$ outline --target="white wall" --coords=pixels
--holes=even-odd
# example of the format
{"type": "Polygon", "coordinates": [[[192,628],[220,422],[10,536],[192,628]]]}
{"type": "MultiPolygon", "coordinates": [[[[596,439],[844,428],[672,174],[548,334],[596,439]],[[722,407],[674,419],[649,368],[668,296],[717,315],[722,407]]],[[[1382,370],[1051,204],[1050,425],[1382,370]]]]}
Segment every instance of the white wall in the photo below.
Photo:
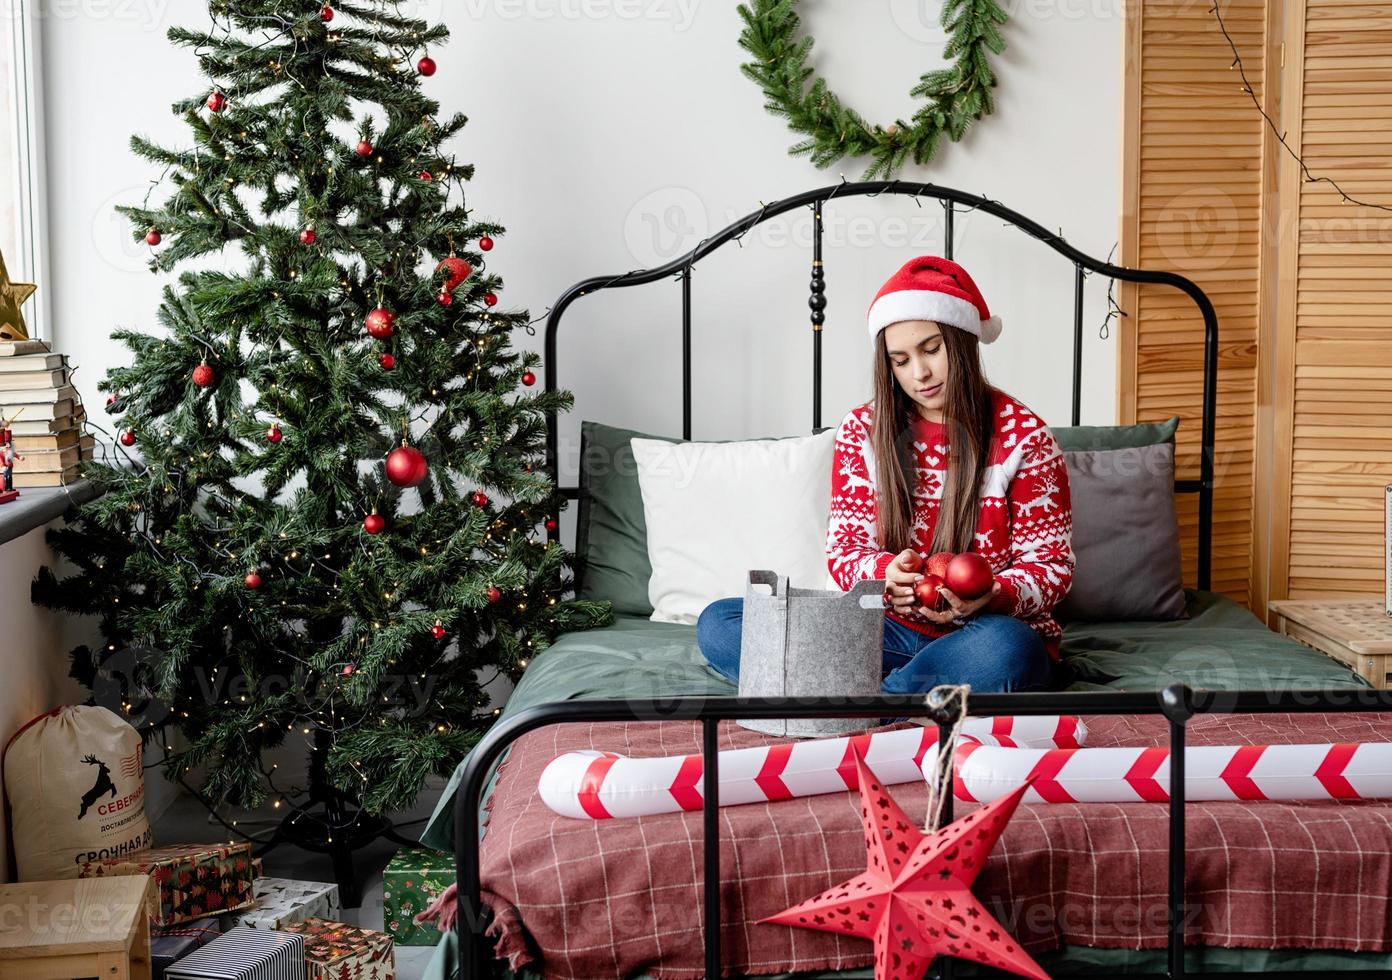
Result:
{"type": "MultiPolygon", "coordinates": [[[[434,54],[441,70],[424,84],[445,106],[472,117],[456,149],[478,166],[469,204],[509,226],[489,262],[505,279],[504,301],[541,313],[574,280],[663,262],[764,201],[862,173],[863,163],[849,160],[825,173],[786,153],[794,135],[763,109],[761,92],[740,73],[739,18],[729,0],[417,0],[409,5],[445,20],[455,37],[434,54]]],[[[50,0],[44,36],[55,341],[83,367],[77,378],[94,422],[105,417],[94,383],[126,354],[106,338],[115,325],[152,326],[161,280],[149,274],[113,204],[140,200],[157,172],[126,149],[133,131],[173,143],[186,142],[184,126],[167,110],[171,100],[202,90],[192,55],[165,42],[169,24],[205,24],[204,4],[166,0],[50,0]]],[[[958,144],[945,144],[935,164],[903,173],[988,195],[1034,218],[1094,255],[1106,256],[1118,228],[1121,0],[1016,0],[998,67],[997,111],[958,144]]],[[[696,438],[805,432],[810,426],[810,334],[807,317],[808,213],[767,226],[697,267],[694,370],[696,438]]],[[[560,340],[560,383],[576,393],[576,412],[563,422],[563,481],[572,483],[580,417],[677,434],[680,426],[679,292],[675,282],[585,298],[572,307],[560,340]]],[[[974,273],[1006,332],[986,353],[990,377],[1058,424],[1068,421],[1073,269],[1047,248],[981,214],[958,218],[958,258],[974,273]]],[[[827,211],[829,315],[825,335],[824,426],[870,395],[864,308],[882,280],[912,254],[941,250],[941,210],[899,199],[838,202],[827,211]]],[[[914,110],[908,92],[921,72],[941,61],[936,0],[802,3],[804,23],[818,38],[817,63],[844,99],[885,124],[914,110]]],[[[1084,422],[1114,421],[1116,338],[1099,340],[1106,283],[1093,279],[1086,322],[1084,422]]],[[[516,342],[541,351],[541,330],[516,342]]]]}

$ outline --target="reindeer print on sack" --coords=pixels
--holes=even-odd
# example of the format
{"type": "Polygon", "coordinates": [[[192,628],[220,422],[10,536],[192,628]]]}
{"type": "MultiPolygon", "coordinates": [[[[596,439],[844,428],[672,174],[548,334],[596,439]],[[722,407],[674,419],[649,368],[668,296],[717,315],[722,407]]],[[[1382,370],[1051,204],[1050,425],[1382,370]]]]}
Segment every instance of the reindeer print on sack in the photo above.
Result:
{"type": "Polygon", "coordinates": [[[104,796],[110,796],[114,798],[117,794],[116,786],[111,780],[109,767],[92,755],[88,755],[81,760],[84,764],[98,766],[98,772],[95,783],[82,797],[78,819],[85,817],[91,805],[104,796]]]}

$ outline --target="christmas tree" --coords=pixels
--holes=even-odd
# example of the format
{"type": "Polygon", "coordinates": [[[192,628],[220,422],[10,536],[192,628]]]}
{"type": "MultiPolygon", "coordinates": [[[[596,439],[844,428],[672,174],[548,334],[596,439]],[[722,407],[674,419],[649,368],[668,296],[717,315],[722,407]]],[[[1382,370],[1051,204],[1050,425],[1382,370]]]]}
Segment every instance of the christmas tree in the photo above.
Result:
{"type": "Polygon", "coordinates": [[[466,124],[463,114],[440,119],[438,103],[423,91],[447,29],[405,16],[391,0],[353,0],[331,7],[307,0],[216,0],[210,30],[170,29],[171,42],[194,49],[209,86],[172,107],[190,127],[192,147],[170,150],[136,136],[133,150],[160,167],[162,202],[121,208],[150,249],[155,274],[195,263],[164,288],[157,334],[117,329],[133,360],[99,383],[120,429],[110,454],[84,471],[103,493],[49,540],[76,568],[68,578],[41,571],[32,594],[43,605],[99,618],[105,649],[73,651],[73,676],[90,685],[101,682],[108,659],[138,651],[138,670],[120,669],[124,706],[147,735],[171,725],[183,735],[166,764],[200,782],[205,800],[251,807],[282,793],[262,757],[290,736],[318,749],[315,773],[372,814],[410,805],[428,773],[449,773],[495,715],[483,686],[498,673],[514,679],[559,633],[611,622],[609,604],[566,600],[572,558],[550,534],[563,499],[543,467],[546,412],[572,406],[569,392],[534,390],[538,354],[511,349],[510,332],[530,327],[526,313],[498,307],[501,281],[485,267],[501,226],[474,218],[463,193],[474,167],[457,162],[445,146],[466,124]]]}

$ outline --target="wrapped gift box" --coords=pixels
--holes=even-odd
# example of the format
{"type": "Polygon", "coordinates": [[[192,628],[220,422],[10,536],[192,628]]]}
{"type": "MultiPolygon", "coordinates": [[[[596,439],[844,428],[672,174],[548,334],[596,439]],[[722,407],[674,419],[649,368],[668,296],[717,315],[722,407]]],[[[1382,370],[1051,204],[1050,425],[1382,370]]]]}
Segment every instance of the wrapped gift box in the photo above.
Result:
{"type": "Polygon", "coordinates": [[[165,974],[166,980],[305,980],[304,937],[291,933],[238,927],[218,937],[168,968],[165,974]]]}
{"type": "Polygon", "coordinates": [[[394,951],[392,939],[386,933],[363,929],[338,922],[315,918],[287,926],[283,931],[304,936],[305,980],[341,980],[344,976],[356,980],[394,980],[394,951]]]}
{"type": "Polygon", "coordinates": [[[155,926],[151,928],[150,951],[154,980],[164,977],[168,967],[219,936],[222,931],[216,918],[209,917],[186,923],[168,926],[155,926]]]}
{"type": "Polygon", "coordinates": [[[245,908],[253,902],[253,884],[249,843],[223,845],[199,844],[154,848],[83,864],[79,870],[79,877],[145,874],[153,875],[159,887],[159,904],[151,918],[152,924],[164,926],[188,922],[213,914],[245,908]]]}
{"type": "Polygon", "coordinates": [[[240,925],[256,928],[277,929],[312,917],[330,920],[336,919],[340,911],[338,888],[336,884],[273,878],[257,878],[254,883],[255,904],[250,908],[224,914],[221,921],[225,930],[240,925]]]}
{"type": "Polygon", "coordinates": [[[454,881],[456,868],[454,854],[421,849],[399,851],[385,868],[383,883],[383,917],[386,930],[398,946],[434,946],[440,941],[441,933],[433,924],[418,925],[412,920],[454,881]]]}

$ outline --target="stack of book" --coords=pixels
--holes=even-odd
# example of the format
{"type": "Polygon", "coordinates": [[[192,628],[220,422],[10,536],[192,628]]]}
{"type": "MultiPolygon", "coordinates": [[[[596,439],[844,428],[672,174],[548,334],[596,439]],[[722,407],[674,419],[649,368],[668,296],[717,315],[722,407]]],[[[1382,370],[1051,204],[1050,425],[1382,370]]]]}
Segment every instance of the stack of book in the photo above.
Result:
{"type": "Polygon", "coordinates": [[[38,339],[0,343],[0,417],[4,420],[0,427],[10,429],[16,453],[24,458],[15,460],[12,474],[14,488],[57,487],[77,478],[79,462],[93,458],[94,438],[81,432],[85,415],[79,396],[71,384],[66,355],[51,352],[47,343],[38,339]]]}

